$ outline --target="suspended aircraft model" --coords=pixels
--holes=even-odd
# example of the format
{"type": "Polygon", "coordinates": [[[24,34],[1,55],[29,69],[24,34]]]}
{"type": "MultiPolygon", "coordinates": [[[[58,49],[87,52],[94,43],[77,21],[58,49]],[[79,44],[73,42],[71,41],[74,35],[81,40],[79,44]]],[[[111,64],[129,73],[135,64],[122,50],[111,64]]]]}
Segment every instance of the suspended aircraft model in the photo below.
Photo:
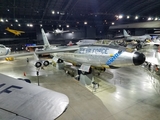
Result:
{"type": "Polygon", "coordinates": [[[17,36],[21,35],[21,33],[26,33],[23,31],[15,30],[11,29],[8,27],[4,30],[6,30],[16,35],[17,36]]]}
{"type": "Polygon", "coordinates": [[[69,32],[71,31],[67,30],[64,31],[62,27],[62,30],[61,30],[58,28],[52,31],[47,31],[50,32],[51,32],[55,34],[60,34],[69,32]]]}
{"type": "Polygon", "coordinates": [[[28,83],[24,81],[21,81],[5,75],[1,74],[0,75],[0,99],[0,119],[3,120],[51,120],[55,119],[61,115],[66,109],[69,103],[69,100],[67,96],[61,93],[49,90],[45,88],[28,83]]]}

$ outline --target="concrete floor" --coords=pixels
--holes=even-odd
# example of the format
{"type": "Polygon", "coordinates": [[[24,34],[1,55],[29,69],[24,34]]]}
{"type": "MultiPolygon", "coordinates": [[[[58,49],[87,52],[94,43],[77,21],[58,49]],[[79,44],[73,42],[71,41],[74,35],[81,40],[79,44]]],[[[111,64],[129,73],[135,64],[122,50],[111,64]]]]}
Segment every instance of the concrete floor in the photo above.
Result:
{"type": "MultiPolygon", "coordinates": [[[[46,88],[66,94],[69,98],[70,102],[69,106],[66,112],[60,116],[57,120],[160,120],[160,88],[159,77],[156,76],[157,80],[152,76],[150,72],[140,66],[138,67],[132,67],[116,69],[108,70],[104,73],[102,73],[100,77],[95,77],[95,79],[100,85],[98,89],[94,93],[92,86],[84,86],[76,80],[68,75],[62,70],[56,70],[54,67],[50,66],[40,71],[40,78],[39,76],[40,85],[46,88]]],[[[37,81],[36,70],[32,63],[33,56],[29,56],[30,62],[31,63],[27,64],[26,59],[28,57],[21,57],[17,58],[13,61],[0,61],[0,72],[15,78],[29,78],[33,82],[31,83],[37,85],[37,81]],[[24,71],[27,74],[24,77],[24,71]]]]}

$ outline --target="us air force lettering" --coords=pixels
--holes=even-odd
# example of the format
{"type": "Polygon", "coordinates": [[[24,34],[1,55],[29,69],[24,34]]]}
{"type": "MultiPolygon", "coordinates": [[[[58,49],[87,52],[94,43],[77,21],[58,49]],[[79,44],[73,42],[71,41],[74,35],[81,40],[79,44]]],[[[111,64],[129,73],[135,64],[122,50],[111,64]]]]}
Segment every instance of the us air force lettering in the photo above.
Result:
{"type": "Polygon", "coordinates": [[[99,48],[97,47],[93,48],[95,47],[91,48],[87,48],[83,47],[85,48],[80,48],[79,53],[86,54],[92,53],[93,54],[109,54],[107,53],[108,49],[109,48],[99,48]]]}
{"type": "Polygon", "coordinates": [[[22,89],[23,87],[12,85],[8,87],[5,88],[6,84],[4,83],[2,84],[0,84],[0,94],[3,93],[8,93],[8,94],[12,92],[13,89],[22,89]],[[1,88],[2,88],[2,89],[1,90],[1,88]],[[12,90],[11,91],[11,89],[12,89],[12,90]]]}

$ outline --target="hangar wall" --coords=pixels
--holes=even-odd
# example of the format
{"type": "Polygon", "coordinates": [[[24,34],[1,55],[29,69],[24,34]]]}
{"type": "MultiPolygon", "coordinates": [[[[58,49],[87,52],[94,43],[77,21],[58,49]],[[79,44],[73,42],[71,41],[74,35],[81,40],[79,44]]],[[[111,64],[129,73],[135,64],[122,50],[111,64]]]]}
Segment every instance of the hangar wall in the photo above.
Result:
{"type": "Polygon", "coordinates": [[[150,34],[154,34],[155,30],[155,28],[158,29],[156,28],[160,28],[160,21],[150,21],[146,22],[143,22],[128,24],[114,25],[109,27],[109,31],[117,32],[117,30],[122,32],[120,33],[123,34],[123,30],[121,29],[125,29],[130,31],[131,35],[139,35],[150,34]]]}
{"type": "Polygon", "coordinates": [[[137,23],[127,24],[118,25],[110,26],[109,29],[122,29],[125,28],[125,29],[129,28],[127,29],[132,28],[160,28],[160,21],[149,21],[147,22],[141,22],[137,23]]]}

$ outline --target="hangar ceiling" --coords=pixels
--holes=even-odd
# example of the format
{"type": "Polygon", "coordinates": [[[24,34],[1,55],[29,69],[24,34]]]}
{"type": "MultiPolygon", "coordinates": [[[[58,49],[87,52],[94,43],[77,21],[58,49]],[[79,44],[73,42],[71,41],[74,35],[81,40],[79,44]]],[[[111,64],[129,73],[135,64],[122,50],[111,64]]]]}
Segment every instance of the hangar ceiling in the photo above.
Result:
{"type": "Polygon", "coordinates": [[[76,22],[81,22],[88,21],[93,22],[95,21],[100,22],[104,22],[104,20],[113,21],[115,20],[115,15],[123,14],[126,15],[132,15],[147,16],[145,17],[151,16],[155,16],[155,17],[160,15],[159,9],[160,5],[160,1],[158,0],[105,0],[1,0],[0,3],[0,17],[5,19],[5,18],[14,22],[15,19],[17,19],[22,23],[28,23],[28,22],[36,24],[42,23],[46,24],[65,23],[71,23],[76,24],[76,22]],[[55,14],[52,14],[52,11],[55,11],[55,14]]]}
{"type": "Polygon", "coordinates": [[[129,23],[134,22],[147,21],[148,17],[153,17],[152,20],[154,20],[156,16],[159,20],[160,14],[159,10],[160,6],[160,1],[158,0],[1,0],[0,3],[0,32],[4,32],[3,31],[6,27],[11,26],[16,29],[20,27],[24,30],[28,30],[27,25],[28,24],[33,24],[33,26],[40,25],[40,24],[48,26],[51,26],[55,28],[59,27],[60,24],[62,28],[63,27],[66,27],[67,24],[72,27],[83,26],[85,21],[86,21],[88,25],[97,26],[101,26],[105,27],[109,26],[114,22],[116,23],[114,24],[123,23],[129,23]],[[122,14],[124,19],[120,19],[119,20],[118,15],[122,14]],[[127,19],[126,15],[130,15],[130,19],[127,19]],[[136,15],[138,15],[139,19],[134,19],[136,15]],[[14,21],[17,19],[19,21],[14,21]],[[17,25],[20,24],[20,26],[17,25]]]}

